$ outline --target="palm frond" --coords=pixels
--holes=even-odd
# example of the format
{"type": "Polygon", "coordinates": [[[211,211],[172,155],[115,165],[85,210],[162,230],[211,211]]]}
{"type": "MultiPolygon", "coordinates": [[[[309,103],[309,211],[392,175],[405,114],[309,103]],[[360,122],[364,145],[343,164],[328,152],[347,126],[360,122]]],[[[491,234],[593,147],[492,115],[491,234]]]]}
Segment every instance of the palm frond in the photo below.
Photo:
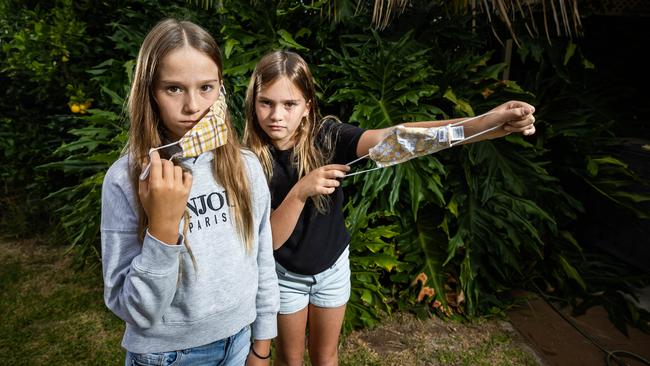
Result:
{"type": "Polygon", "coordinates": [[[388,26],[394,16],[398,16],[404,11],[406,7],[410,2],[409,0],[375,0],[372,19],[372,24],[377,28],[381,30],[388,26]]]}
{"type": "MultiPolygon", "coordinates": [[[[556,37],[567,37],[571,39],[582,35],[582,28],[578,0],[516,0],[512,1],[498,0],[455,0],[448,3],[448,8],[452,14],[465,14],[470,11],[473,17],[483,13],[491,25],[494,36],[499,42],[503,44],[496,28],[495,17],[506,27],[509,34],[516,44],[520,47],[518,33],[520,23],[531,37],[535,38],[540,36],[536,22],[536,18],[541,17],[543,23],[544,33],[550,44],[552,28],[556,37]],[[548,24],[552,18],[552,25],[548,24]]],[[[406,0],[375,0],[373,9],[372,24],[377,29],[384,29],[397,17],[402,13],[411,2],[406,0]]],[[[418,6],[425,7],[424,2],[418,6]]]]}
{"type": "Polygon", "coordinates": [[[475,1],[468,2],[460,0],[456,0],[453,8],[459,13],[465,13],[469,10],[474,15],[480,13],[485,13],[496,37],[500,42],[491,14],[496,14],[507,29],[515,43],[520,46],[517,34],[517,25],[522,24],[530,36],[534,38],[539,37],[539,32],[536,23],[536,17],[542,17],[544,33],[550,44],[551,38],[549,23],[549,18],[552,18],[555,32],[555,36],[572,38],[582,36],[582,26],[578,4],[578,0],[517,0],[513,1],[495,0],[483,0],[477,5],[475,1]],[[527,10],[525,12],[522,2],[527,10]]]}

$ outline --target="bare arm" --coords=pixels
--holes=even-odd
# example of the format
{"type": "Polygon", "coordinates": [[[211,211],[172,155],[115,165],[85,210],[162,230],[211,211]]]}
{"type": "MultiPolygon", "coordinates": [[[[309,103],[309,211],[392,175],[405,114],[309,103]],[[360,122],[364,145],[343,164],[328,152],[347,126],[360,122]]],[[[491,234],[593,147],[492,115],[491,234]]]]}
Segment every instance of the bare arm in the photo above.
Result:
{"type": "Polygon", "coordinates": [[[306,200],[300,199],[294,192],[293,188],[287,195],[283,201],[271,214],[270,219],[272,230],[273,249],[276,250],[282,246],[290,236],[294,229],[305,204],[306,200]]]}
{"type": "MultiPolygon", "coordinates": [[[[510,101],[499,106],[491,110],[491,113],[463,124],[466,136],[471,136],[477,133],[499,125],[503,125],[503,127],[477,137],[467,142],[474,142],[501,137],[513,132],[520,132],[526,135],[530,135],[535,132],[534,121],[534,107],[526,103],[517,101],[510,101]]],[[[357,156],[359,157],[367,155],[370,149],[378,143],[388,134],[392,127],[382,129],[366,130],[361,136],[357,145],[357,156]]],[[[467,118],[458,118],[449,120],[433,121],[411,122],[402,124],[407,127],[416,127],[425,128],[445,126],[465,119],[467,118]]]]}
{"type": "Polygon", "coordinates": [[[314,170],[299,180],[291,189],[283,201],[271,214],[270,220],[272,229],[273,247],[275,251],[284,244],[293,232],[306,202],[311,197],[320,194],[331,194],[341,183],[336,179],[344,177],[346,172],[350,169],[348,166],[337,164],[330,164],[314,170]]]}

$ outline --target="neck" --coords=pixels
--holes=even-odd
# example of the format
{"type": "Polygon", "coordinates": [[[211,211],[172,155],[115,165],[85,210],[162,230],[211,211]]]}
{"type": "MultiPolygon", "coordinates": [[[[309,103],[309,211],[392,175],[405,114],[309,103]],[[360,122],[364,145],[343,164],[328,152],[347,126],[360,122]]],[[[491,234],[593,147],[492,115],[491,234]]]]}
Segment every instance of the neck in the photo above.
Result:
{"type": "Polygon", "coordinates": [[[294,147],[295,146],[295,142],[292,140],[288,141],[281,142],[279,141],[272,141],[272,145],[274,146],[276,150],[280,150],[280,151],[284,150],[288,150],[294,147]]]}

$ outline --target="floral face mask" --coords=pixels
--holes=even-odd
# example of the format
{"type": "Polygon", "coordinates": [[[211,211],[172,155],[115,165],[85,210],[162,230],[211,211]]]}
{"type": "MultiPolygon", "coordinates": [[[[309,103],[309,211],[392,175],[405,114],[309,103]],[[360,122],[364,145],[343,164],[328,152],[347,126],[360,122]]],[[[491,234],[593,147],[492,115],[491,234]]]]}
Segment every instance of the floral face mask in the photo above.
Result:
{"type": "Polygon", "coordinates": [[[453,146],[467,140],[471,139],[500,127],[500,125],[491,128],[480,132],[465,138],[464,128],[461,124],[488,114],[489,112],[482,115],[466,119],[456,123],[445,126],[437,127],[425,128],[397,126],[390,131],[380,142],[369,150],[369,154],[353,161],[346,165],[350,165],[362,159],[368,157],[376,163],[377,167],[370,169],[356,172],[345,175],[347,177],[394,165],[405,162],[414,158],[430,154],[453,146]]]}
{"type": "MultiPolygon", "coordinates": [[[[227,106],[225,95],[225,90],[222,84],[219,96],[207,113],[199,122],[178,141],[165,145],[150,149],[149,154],[154,151],[176,145],[180,145],[181,151],[174,154],[170,159],[179,158],[196,157],[207,151],[213,150],[227,143],[227,136],[228,128],[225,119],[226,118],[227,106]]],[[[139,178],[142,180],[146,179],[149,173],[150,167],[150,162],[142,172],[139,178]]]]}

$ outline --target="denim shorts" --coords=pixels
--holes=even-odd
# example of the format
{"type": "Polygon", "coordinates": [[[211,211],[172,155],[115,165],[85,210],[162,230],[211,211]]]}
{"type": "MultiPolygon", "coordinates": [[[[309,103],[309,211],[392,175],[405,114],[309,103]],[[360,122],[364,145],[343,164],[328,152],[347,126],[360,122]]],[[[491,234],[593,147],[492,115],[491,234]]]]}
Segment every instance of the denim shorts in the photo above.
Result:
{"type": "Polygon", "coordinates": [[[349,248],[347,247],[333,265],[327,269],[315,275],[307,275],[297,274],[287,270],[276,262],[276,269],[280,290],[280,314],[291,314],[299,311],[305,308],[310,303],[316,306],[326,308],[333,308],[341,306],[347,303],[349,299],[351,290],[349,256],[349,248]]]}
{"type": "Polygon", "coordinates": [[[126,366],[182,366],[197,365],[243,366],[245,364],[249,351],[251,339],[251,331],[250,326],[246,326],[235,335],[222,339],[206,345],[181,350],[166,352],[138,354],[127,351],[125,363],[126,366]]]}

